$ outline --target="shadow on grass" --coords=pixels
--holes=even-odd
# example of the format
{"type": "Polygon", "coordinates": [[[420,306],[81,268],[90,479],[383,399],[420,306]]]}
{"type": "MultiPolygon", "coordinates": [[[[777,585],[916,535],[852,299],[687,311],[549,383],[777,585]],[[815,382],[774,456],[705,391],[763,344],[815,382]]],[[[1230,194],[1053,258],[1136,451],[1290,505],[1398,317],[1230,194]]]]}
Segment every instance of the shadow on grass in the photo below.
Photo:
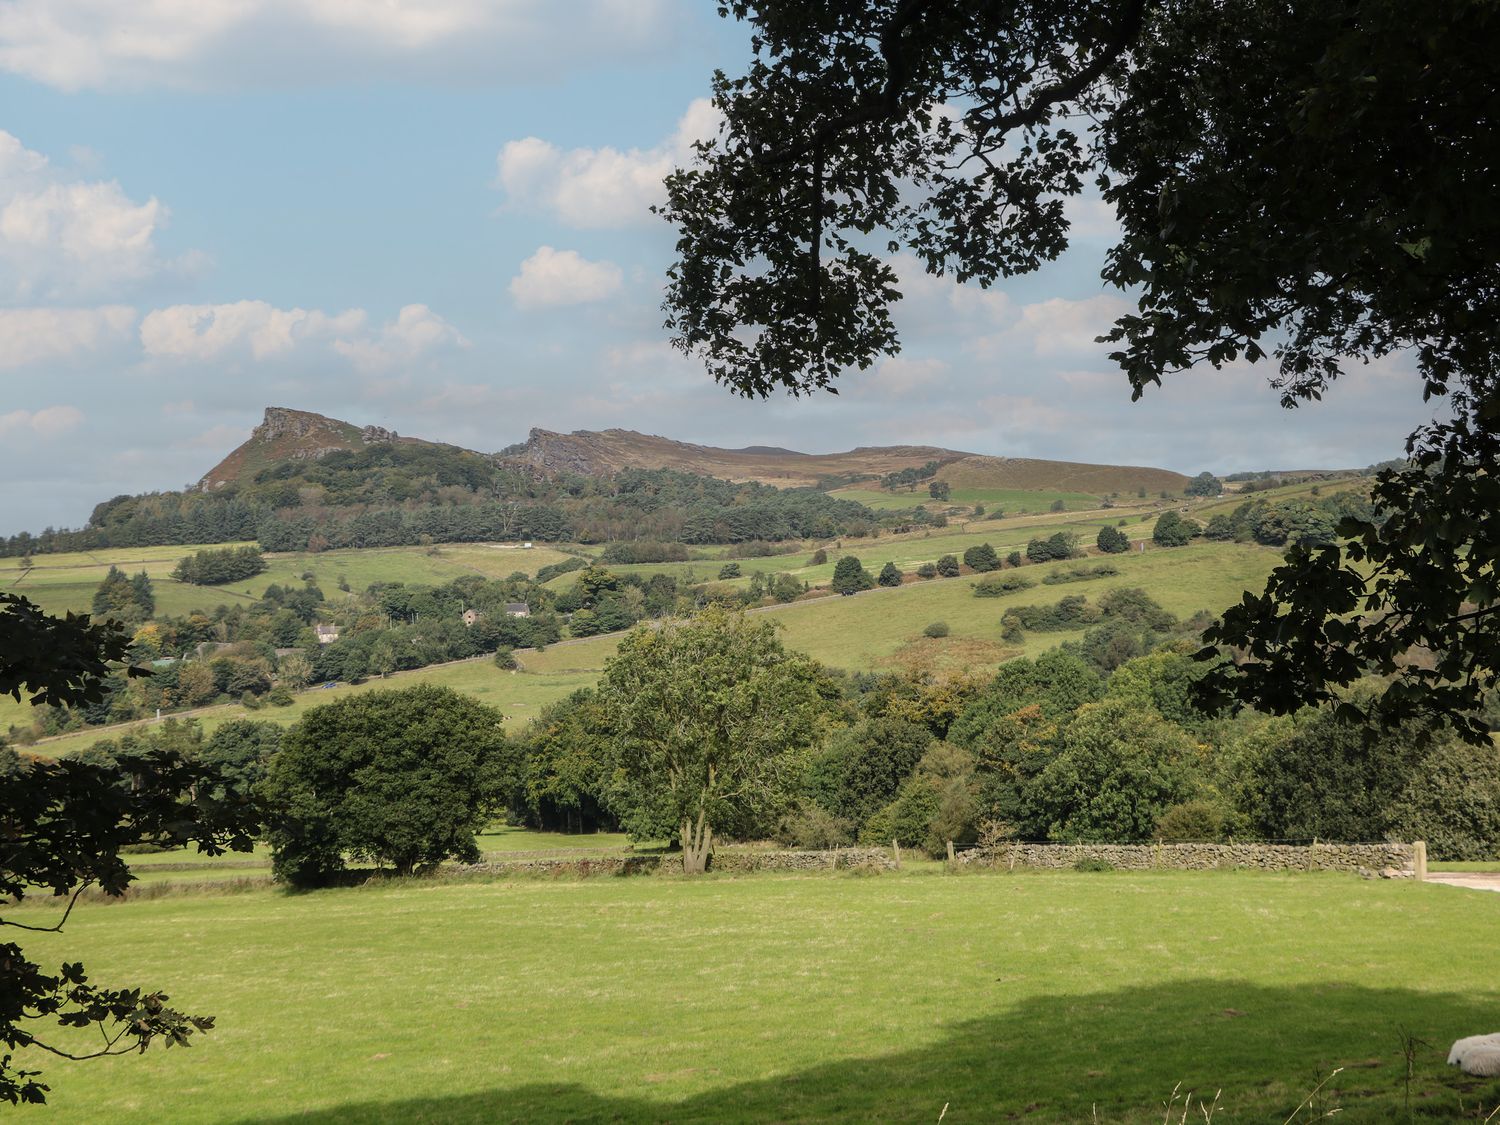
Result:
{"type": "MultiPolygon", "coordinates": [[[[1456,1036],[1500,1030],[1500,1008],[1462,996],[1333,984],[1281,989],[1237,981],[1188,980],[1156,986],[1027,1001],[991,1017],[955,1024],[932,1046],[824,1063],[671,1101],[650,1095],[653,1083],[692,1081],[693,1068],[713,1069],[720,1058],[683,1056],[681,1075],[641,1075],[638,1096],[601,1095],[579,1085],[519,1084],[467,1095],[358,1103],[260,1122],[683,1122],[898,1121],[936,1122],[946,1106],[945,1125],[969,1122],[1160,1122],[1175,1086],[1196,1096],[1188,1121],[1202,1121],[1196,1098],[1224,1091],[1213,1122],[1284,1122],[1319,1082],[1340,1066],[1314,1105],[1299,1111],[1297,1122],[1310,1121],[1338,1105],[1343,1123],[1408,1121],[1398,1025],[1424,1039],[1411,1088],[1412,1120],[1481,1120],[1500,1103],[1500,1080],[1474,1080],[1445,1065],[1446,1050],[1456,1036]]],[[[525,1070],[524,1048],[509,1060],[518,1073],[525,1070]]]]}

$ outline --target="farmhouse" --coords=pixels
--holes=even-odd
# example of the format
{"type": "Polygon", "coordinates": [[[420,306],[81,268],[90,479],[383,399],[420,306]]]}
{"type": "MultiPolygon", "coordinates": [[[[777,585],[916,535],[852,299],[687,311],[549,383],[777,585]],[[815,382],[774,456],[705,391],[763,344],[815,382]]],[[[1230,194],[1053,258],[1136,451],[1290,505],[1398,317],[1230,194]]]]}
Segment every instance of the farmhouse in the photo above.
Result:
{"type": "Polygon", "coordinates": [[[463,611],[462,620],[465,626],[471,627],[482,619],[483,615],[471,608],[463,611]]]}
{"type": "Polygon", "coordinates": [[[530,617],[530,612],[528,604],[524,602],[514,602],[505,604],[505,611],[508,617],[530,617]]]}
{"type": "Polygon", "coordinates": [[[321,645],[331,644],[339,639],[340,633],[336,625],[315,624],[313,628],[317,642],[321,645]]]}

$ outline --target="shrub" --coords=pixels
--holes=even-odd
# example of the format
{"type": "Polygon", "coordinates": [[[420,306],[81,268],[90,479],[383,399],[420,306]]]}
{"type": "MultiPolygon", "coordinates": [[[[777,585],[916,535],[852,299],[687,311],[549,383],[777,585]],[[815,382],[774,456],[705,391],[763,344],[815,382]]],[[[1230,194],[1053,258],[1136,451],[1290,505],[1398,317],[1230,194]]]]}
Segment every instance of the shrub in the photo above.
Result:
{"type": "Polygon", "coordinates": [[[1023,557],[1020,551],[1011,551],[1006,557],[1007,564],[1013,568],[1017,568],[1021,566],[1023,562],[1023,557]]]}
{"type": "Polygon", "coordinates": [[[1116,870],[1110,861],[1101,857],[1085,856],[1078,859],[1074,865],[1074,870],[1081,872],[1108,872],[1116,870]]]}
{"type": "Polygon", "coordinates": [[[968,548],[964,553],[962,562],[976,572],[986,572],[998,569],[1001,563],[991,544],[986,543],[968,548]]]}
{"type": "Polygon", "coordinates": [[[876,581],[862,565],[857,557],[850,555],[841,557],[836,567],[831,586],[834,592],[841,594],[851,594],[872,588],[876,581]]]}
{"type": "Polygon", "coordinates": [[[741,568],[739,562],[728,562],[721,567],[718,573],[718,579],[723,580],[732,579],[741,577],[741,568]]]}
{"type": "Polygon", "coordinates": [[[935,563],[927,562],[919,565],[915,572],[918,577],[925,580],[935,578],[938,573],[935,563]]]}
{"type": "Polygon", "coordinates": [[[1033,563],[1074,557],[1077,552],[1077,536],[1069,532],[1059,532],[1047,538],[1034,538],[1027,543],[1026,556],[1033,563]]]}
{"type": "Polygon", "coordinates": [[[950,628],[946,622],[938,621],[929,624],[923,631],[924,636],[931,638],[941,638],[949,636],[950,632],[950,628]]]}
{"type": "Polygon", "coordinates": [[[1174,805],[1163,812],[1156,822],[1156,838],[1166,843],[1218,842],[1224,838],[1225,819],[1223,811],[1209,801],[1193,800],[1174,805]]]}
{"type": "Polygon", "coordinates": [[[1049,510],[1055,513],[1066,511],[1066,502],[1060,498],[1053,501],[1049,510]]]}
{"type": "Polygon", "coordinates": [[[901,585],[904,577],[903,573],[894,563],[888,561],[880,571],[877,580],[879,585],[883,587],[896,587],[901,585]]]}
{"type": "Polygon", "coordinates": [[[957,577],[960,573],[960,566],[956,557],[950,553],[938,559],[935,565],[937,574],[944,577],[957,577]]]}
{"type": "Polygon", "coordinates": [[[1004,575],[994,574],[972,584],[975,597],[997,597],[1029,588],[1036,584],[1029,577],[1011,574],[1004,575]]]}
{"type": "Polygon", "coordinates": [[[775,835],[778,843],[786,847],[819,850],[848,846],[854,842],[854,824],[848,820],[837,816],[812,801],[802,801],[778,823],[775,835]]]}
{"type": "Polygon", "coordinates": [[[1153,530],[1152,539],[1158,546],[1169,547],[1179,547],[1187,544],[1196,536],[1202,533],[1198,525],[1193,521],[1183,519],[1180,514],[1174,511],[1167,511],[1160,516],[1153,530]]]}
{"type": "Polygon", "coordinates": [[[1108,564],[1100,564],[1093,566],[1077,566],[1056,570],[1043,577],[1043,584],[1064,584],[1073,582],[1093,580],[1099,578],[1117,576],[1120,572],[1115,566],[1108,564]]]}
{"type": "Polygon", "coordinates": [[[513,650],[510,646],[501,646],[496,649],[493,659],[494,665],[498,668],[505,670],[513,670],[519,666],[513,650]]]}
{"type": "Polygon", "coordinates": [[[806,565],[811,566],[817,566],[827,564],[827,553],[825,549],[819,548],[810,557],[806,565]]]}
{"type": "Polygon", "coordinates": [[[1122,553],[1129,550],[1130,545],[1129,538],[1115,527],[1105,526],[1100,529],[1096,541],[1097,548],[1102,552],[1110,554],[1122,553]]]}

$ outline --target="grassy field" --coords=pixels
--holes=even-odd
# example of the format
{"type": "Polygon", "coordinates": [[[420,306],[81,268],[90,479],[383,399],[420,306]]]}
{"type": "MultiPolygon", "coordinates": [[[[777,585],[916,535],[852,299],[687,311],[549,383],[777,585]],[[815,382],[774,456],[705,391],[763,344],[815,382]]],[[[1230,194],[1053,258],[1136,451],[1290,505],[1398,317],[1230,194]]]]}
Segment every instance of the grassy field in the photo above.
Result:
{"type": "MultiPolygon", "coordinates": [[[[1038,585],[1000,598],[974,598],[971,577],[913,582],[899,588],[870,590],[850,598],[824,597],[763,610],[782,625],[784,643],[834,667],[852,670],[894,669],[906,664],[934,664],[941,668],[990,668],[1018,655],[1037,655],[1082,632],[1030,633],[1019,647],[1000,644],[1000,619],[1006,608],[1019,604],[1051,604],[1068,595],[1085,594],[1094,602],[1110,587],[1143,586],[1169,610],[1185,618],[1200,609],[1216,610],[1236,601],[1245,589],[1259,589],[1280,556],[1276,551],[1251,545],[1199,542],[1187,547],[1125,554],[1110,560],[1122,571],[1117,577],[1050,587],[1039,580],[1060,563],[1025,568],[1038,585]],[[941,640],[924,638],[921,631],[935,620],[948,623],[951,636],[941,640]]],[[[523,670],[514,674],[496,669],[487,658],[435,666],[357,685],[299,693],[290,707],[264,706],[252,713],[236,703],[192,712],[208,733],[228,719],[248,717],[290,724],[309,707],[355,692],[423,683],[444,684],[502,709],[511,730],[523,725],[550,703],[594,682],[618,642],[610,636],[556,644],[541,652],[520,652],[523,670]]],[[[58,756],[120,733],[120,728],[79,732],[36,744],[39,751],[58,756]]],[[[901,558],[936,540],[946,544],[951,538],[929,540],[871,541],[901,558]]],[[[0,723],[19,721],[21,708],[0,700],[0,723]]]]}
{"type": "Polygon", "coordinates": [[[937,508],[953,505],[973,506],[982,503],[987,510],[999,509],[1009,514],[1038,513],[1049,512],[1055,502],[1060,501],[1070,510],[1097,508],[1100,495],[1069,491],[1004,488],[966,487],[952,489],[948,500],[941,504],[931,501],[925,482],[912,492],[893,492],[855,487],[836,490],[829,495],[857,502],[877,511],[908,509],[920,505],[930,505],[937,508]]]}
{"type": "Polygon", "coordinates": [[[63,935],[26,935],[27,953],[44,961],[83,959],[96,979],[164,987],[187,1010],[214,1013],[219,1026],[191,1048],[77,1064],[38,1058],[53,1084],[49,1122],[928,1121],[1161,1123],[1168,1099],[1219,1097],[1215,1122],[1285,1122],[1316,1084],[1328,1079],[1306,1121],[1337,1107],[1344,1122],[1407,1121],[1398,1028],[1421,1038],[1410,1096],[1419,1119],[1481,1119],[1500,1102],[1500,1081],[1465,1079],[1442,1061],[1453,1038],[1492,1029],[1500,985],[1485,954],[1500,923],[1500,897],[1452,888],[1336,876],[1234,873],[975,874],[904,873],[862,878],[829,875],[399,883],[298,895],[262,889],[81,906],[63,935]]]}
{"type": "Polygon", "coordinates": [[[223,587],[197,587],[174,581],[169,574],[181,558],[202,548],[195,546],[159,547],[34,556],[34,567],[22,571],[17,558],[0,559],[0,590],[25,595],[51,613],[88,612],[96,589],[112,564],[132,574],[144,569],[152,578],[158,614],[176,616],[227,604],[256,602],[271,584],[301,586],[303,574],[311,572],[329,600],[341,597],[338,584],[342,578],[357,592],[376,582],[440,584],[471,573],[499,579],[518,571],[529,574],[570,557],[566,552],[547,546],[519,550],[486,544],[450,544],[435,548],[407,547],[266,555],[267,571],[247,581],[223,587]]]}

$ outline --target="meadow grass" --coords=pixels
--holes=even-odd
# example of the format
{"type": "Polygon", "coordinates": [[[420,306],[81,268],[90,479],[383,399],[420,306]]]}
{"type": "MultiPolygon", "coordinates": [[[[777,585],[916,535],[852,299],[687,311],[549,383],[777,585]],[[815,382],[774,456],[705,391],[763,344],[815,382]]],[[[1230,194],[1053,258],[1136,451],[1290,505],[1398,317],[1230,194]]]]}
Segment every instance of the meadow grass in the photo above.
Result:
{"type": "Polygon", "coordinates": [[[1006,514],[1047,513],[1060,499],[1068,510],[1097,508],[1100,495],[1073,491],[974,487],[952,488],[947,502],[932,502],[924,482],[913,492],[894,493],[858,487],[839,489],[829,495],[858,502],[876,511],[908,509],[917,506],[931,505],[939,509],[951,505],[973,506],[981,503],[988,509],[1002,509],[1006,514]]]}
{"type": "Polygon", "coordinates": [[[62,1122],[928,1121],[1159,1122],[1173,1090],[1220,1101],[1216,1122],[1283,1122],[1319,1080],[1345,1122],[1406,1120],[1398,1026],[1420,1037],[1412,1095],[1419,1120],[1483,1115],[1500,1102],[1500,1081],[1465,1079],[1442,1061],[1453,1038],[1492,1029],[1500,985],[1486,954],[1500,921],[1500,897],[1435,885],[1251,872],[943,875],[933,869],[861,878],[823,874],[386,883],[299,895],[251,887],[234,894],[188,893],[79,908],[63,935],[26,935],[27,954],[42,961],[82,959],[95,979],[165,988],[184,1009],[214,1013],[219,1025],[190,1048],[77,1064],[38,1058],[53,1086],[47,1119],[62,1122]]]}

